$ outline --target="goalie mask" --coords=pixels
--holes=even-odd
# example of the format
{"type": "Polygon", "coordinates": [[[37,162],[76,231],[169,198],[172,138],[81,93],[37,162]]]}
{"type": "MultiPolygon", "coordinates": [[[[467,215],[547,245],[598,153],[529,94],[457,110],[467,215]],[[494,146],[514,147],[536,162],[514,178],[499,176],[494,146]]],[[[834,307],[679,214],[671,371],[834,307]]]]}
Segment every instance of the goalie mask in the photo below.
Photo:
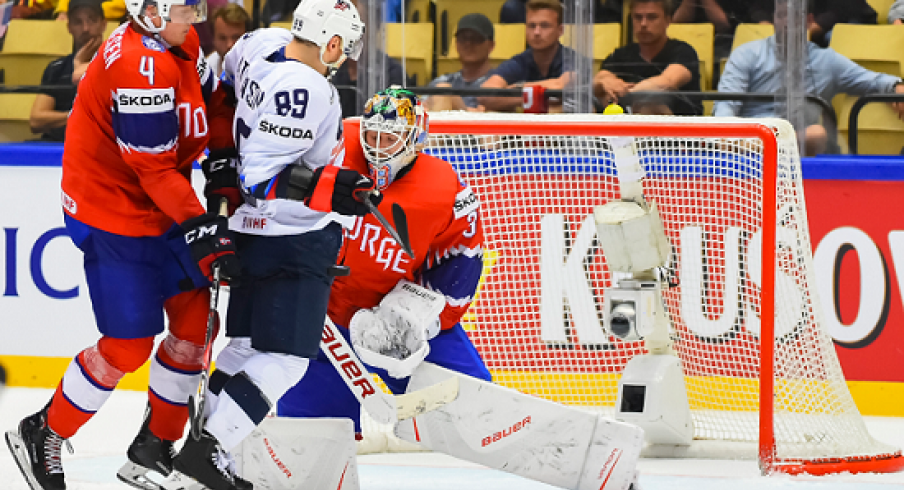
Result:
{"type": "Polygon", "coordinates": [[[168,22],[179,24],[193,24],[206,21],[207,15],[207,0],[126,0],[126,9],[136,23],[148,32],[155,34],[161,32],[168,22]],[[149,6],[157,7],[157,14],[163,21],[159,27],[155,26],[151,17],[146,15],[146,11],[149,6]]]}
{"type": "Polygon", "coordinates": [[[411,163],[425,143],[428,135],[428,124],[427,115],[417,95],[396,85],[376,94],[366,103],[360,127],[360,140],[370,171],[370,176],[376,183],[377,188],[382,190],[389,186],[403,168],[411,163]]]}
{"type": "Polygon", "coordinates": [[[321,48],[321,62],[330,69],[330,75],[337,70],[347,57],[356,61],[363,50],[363,37],[365,27],[355,6],[349,0],[302,0],[294,11],[291,32],[296,38],[310,42],[321,48]],[[326,63],[323,58],[327,45],[334,35],[341,38],[343,55],[340,59],[333,63],[326,63]]]}

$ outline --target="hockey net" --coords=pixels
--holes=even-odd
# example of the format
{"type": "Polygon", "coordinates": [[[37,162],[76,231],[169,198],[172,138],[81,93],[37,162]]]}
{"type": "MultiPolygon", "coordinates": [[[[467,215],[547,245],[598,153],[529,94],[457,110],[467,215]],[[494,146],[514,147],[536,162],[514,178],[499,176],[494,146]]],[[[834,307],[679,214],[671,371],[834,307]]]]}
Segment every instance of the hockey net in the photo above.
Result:
{"type": "MultiPolygon", "coordinates": [[[[644,196],[657,203],[672,250],[670,269],[678,285],[663,291],[664,300],[672,325],[673,348],[682,362],[695,431],[693,444],[658,456],[757,457],[764,472],[899,471],[904,465],[900,450],[871,438],[847,387],[816,296],[800,162],[792,128],[785,121],[576,115],[540,116],[431,113],[428,152],[448,160],[479,195],[486,236],[483,277],[473,304],[461,322],[499,384],[564,404],[614,414],[619,375],[629,359],[645,352],[643,342],[624,342],[606,333],[602,320],[603,289],[615,280],[596,241],[592,209],[620,196],[611,139],[631,137],[645,172],[644,196]]],[[[391,430],[365,420],[365,444],[370,450],[390,450],[398,443],[383,444],[391,430]]]]}

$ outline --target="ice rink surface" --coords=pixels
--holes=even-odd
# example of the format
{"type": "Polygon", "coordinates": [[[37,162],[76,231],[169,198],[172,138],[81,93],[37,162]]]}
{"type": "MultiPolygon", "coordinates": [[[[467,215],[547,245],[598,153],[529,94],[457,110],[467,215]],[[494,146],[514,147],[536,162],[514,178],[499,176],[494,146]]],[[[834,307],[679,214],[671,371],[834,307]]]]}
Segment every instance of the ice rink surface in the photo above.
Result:
{"type": "MultiPolygon", "coordinates": [[[[644,459],[640,465],[641,475],[640,482],[643,490],[787,490],[877,490],[904,489],[904,474],[844,474],[821,477],[801,476],[760,476],[755,461],[733,461],[644,459]]],[[[359,456],[359,471],[362,490],[549,490],[555,488],[435,453],[400,453],[359,456]]],[[[120,490],[132,488],[118,481],[115,476],[116,471],[125,460],[125,450],[139,428],[147,395],[137,392],[114,392],[108,403],[71,441],[75,454],[64,453],[63,461],[69,490],[120,490]]],[[[53,393],[45,389],[7,388],[0,392],[0,427],[4,432],[13,429],[20,419],[40,409],[53,393]]],[[[899,447],[904,446],[904,419],[867,418],[867,424],[875,437],[899,447]]],[[[28,490],[4,442],[0,462],[0,490],[28,490]]]]}

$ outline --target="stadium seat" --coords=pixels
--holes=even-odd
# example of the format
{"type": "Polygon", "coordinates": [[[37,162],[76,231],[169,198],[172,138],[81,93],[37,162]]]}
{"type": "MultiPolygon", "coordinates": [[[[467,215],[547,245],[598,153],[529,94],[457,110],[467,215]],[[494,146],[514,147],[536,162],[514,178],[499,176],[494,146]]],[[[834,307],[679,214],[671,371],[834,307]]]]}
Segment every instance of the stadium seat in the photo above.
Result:
{"type": "Polygon", "coordinates": [[[0,94],[0,142],[17,142],[39,138],[39,135],[33,134],[30,129],[29,118],[32,106],[37,95],[35,94],[0,94]]]}
{"type": "MultiPolygon", "coordinates": [[[[858,118],[858,154],[871,155],[899,155],[904,147],[904,122],[899,120],[897,114],[888,104],[881,102],[874,102],[866,105],[861,111],[858,118]]],[[[858,97],[841,95],[839,103],[840,109],[838,113],[840,139],[846,144],[849,132],[849,118],[852,107],[858,97]]]]}
{"type": "Polygon", "coordinates": [[[406,20],[413,23],[422,22],[434,22],[433,15],[431,11],[432,4],[432,0],[409,0],[405,2],[407,11],[406,16],[406,20]]]}
{"type": "Polygon", "coordinates": [[[387,55],[401,62],[404,55],[407,74],[415,77],[415,85],[426,85],[432,79],[433,61],[433,23],[386,23],[386,43],[387,55]],[[403,28],[404,30],[404,48],[403,45],[403,28]]]}
{"type": "Polygon", "coordinates": [[[36,85],[40,84],[43,71],[50,62],[62,56],[70,54],[72,49],[72,39],[65,22],[59,22],[52,20],[31,20],[15,19],[10,22],[2,51],[0,51],[0,68],[4,73],[4,82],[9,85],[36,85]]]}
{"type": "MultiPolygon", "coordinates": [[[[437,56],[448,56],[455,30],[460,17],[470,13],[481,13],[488,17],[492,23],[498,23],[500,11],[505,0],[435,0],[436,10],[436,28],[437,56]]],[[[497,34],[497,45],[500,38],[497,34]]]]}
{"type": "Polygon", "coordinates": [[[714,28],[712,24],[706,23],[690,23],[686,24],[678,23],[672,23],[669,27],[667,33],[668,37],[686,42],[694,48],[700,61],[699,71],[701,80],[701,90],[705,91],[710,90],[713,78],[714,48],[714,28]]]}
{"type": "Polygon", "coordinates": [[[904,64],[904,28],[892,25],[871,25],[835,24],[829,46],[836,51],[870,70],[886,73],[901,77],[904,64]]]}
{"type": "MultiPolygon", "coordinates": [[[[617,23],[593,24],[593,49],[594,71],[597,71],[602,61],[617,48],[621,46],[621,25],[617,23]]],[[[564,45],[569,46],[571,42],[572,26],[566,24],[564,33],[560,40],[564,45]]]]}
{"type": "MultiPolygon", "coordinates": [[[[39,85],[44,70],[51,61],[72,53],[72,38],[67,29],[66,23],[49,20],[27,20],[15,19],[10,22],[9,29],[0,56],[0,69],[4,69],[4,82],[9,85],[39,85]]],[[[119,24],[115,22],[107,22],[103,38],[108,37],[119,24]]]]}
{"type": "MultiPolygon", "coordinates": [[[[747,23],[742,23],[737,26],[733,39],[731,51],[742,45],[752,41],[768,37],[774,34],[774,26],[771,24],[747,23]]],[[[719,74],[723,73],[727,61],[727,57],[720,60],[719,74]]]]}
{"type": "Polygon", "coordinates": [[[878,15],[877,22],[879,25],[888,24],[888,13],[890,8],[895,1],[896,0],[867,0],[867,3],[876,11],[878,15]]]}
{"type": "Polygon", "coordinates": [[[288,21],[284,22],[274,22],[270,24],[270,27],[273,28],[280,27],[289,30],[291,29],[292,22],[291,21],[288,21]]]}
{"type": "MultiPolygon", "coordinates": [[[[494,24],[495,47],[490,55],[490,63],[494,68],[504,61],[518,54],[526,49],[526,34],[524,24],[494,24]]],[[[461,70],[461,66],[455,44],[454,39],[451,43],[448,56],[437,56],[437,76],[461,70]]]]}

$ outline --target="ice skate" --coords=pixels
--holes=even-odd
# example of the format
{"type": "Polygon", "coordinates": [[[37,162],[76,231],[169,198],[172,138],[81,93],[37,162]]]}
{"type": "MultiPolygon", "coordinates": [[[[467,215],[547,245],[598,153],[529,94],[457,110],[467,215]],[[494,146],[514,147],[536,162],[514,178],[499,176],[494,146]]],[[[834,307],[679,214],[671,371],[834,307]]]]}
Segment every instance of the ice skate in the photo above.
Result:
{"type": "Polygon", "coordinates": [[[149,429],[150,409],[147,410],[145,419],[139,432],[127,451],[128,461],[117,471],[117,477],[122,481],[134,487],[144,490],[158,490],[162,488],[160,483],[172,473],[175,450],[173,446],[173,441],[164,440],[155,436],[149,429]],[[155,472],[162,476],[156,478],[150,472],[155,472]]]}
{"type": "Polygon", "coordinates": [[[215,438],[204,430],[199,441],[189,437],[174,461],[173,467],[174,471],[161,487],[165,490],[195,490],[199,488],[208,488],[212,490],[249,490],[253,488],[252,484],[236,476],[233,462],[228,454],[215,438]]]}
{"type": "Polygon", "coordinates": [[[46,409],[24,419],[20,423],[17,431],[7,431],[6,436],[7,444],[23,475],[32,490],[65,490],[66,486],[61,461],[61,450],[64,442],[72,453],[72,449],[67,440],[54,433],[47,425],[47,414],[46,409]]]}

